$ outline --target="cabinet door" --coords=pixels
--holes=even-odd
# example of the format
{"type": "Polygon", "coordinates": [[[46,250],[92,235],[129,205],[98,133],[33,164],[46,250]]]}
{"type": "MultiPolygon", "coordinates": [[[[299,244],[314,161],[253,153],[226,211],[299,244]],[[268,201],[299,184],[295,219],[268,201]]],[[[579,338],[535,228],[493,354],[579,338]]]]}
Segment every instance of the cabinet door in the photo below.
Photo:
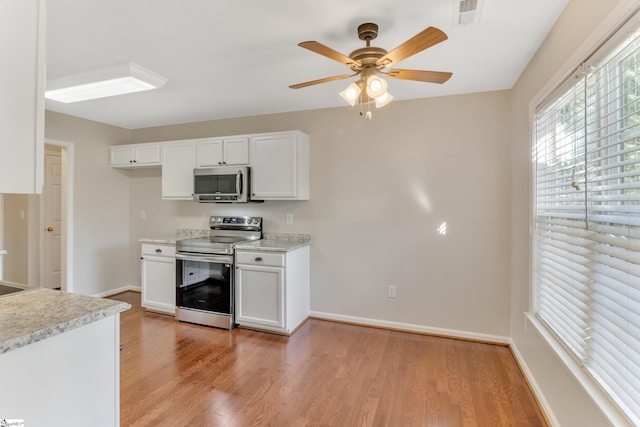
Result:
{"type": "Polygon", "coordinates": [[[129,145],[125,145],[121,146],[114,146],[110,147],[110,166],[131,166],[133,161],[135,158],[134,150],[133,146],[129,145]]]}
{"type": "Polygon", "coordinates": [[[134,145],[135,155],[134,160],[137,165],[150,165],[154,164],[157,165],[161,164],[161,151],[159,143],[155,143],[151,144],[140,144],[134,145]]]}
{"type": "Polygon", "coordinates": [[[251,144],[252,188],[251,186],[252,197],[259,200],[266,199],[292,199],[296,197],[296,138],[294,134],[277,134],[273,135],[257,136],[252,138],[251,144]]]}
{"type": "Polygon", "coordinates": [[[162,198],[174,200],[193,200],[193,170],[196,166],[196,141],[164,142],[163,144],[162,185],[162,198]]]}
{"type": "Polygon", "coordinates": [[[284,296],[284,269],[280,268],[266,267],[247,265],[238,265],[236,272],[236,322],[241,325],[254,326],[264,326],[279,329],[283,329],[285,325],[284,296]]]}
{"type": "Polygon", "coordinates": [[[44,180],[44,109],[46,13],[44,0],[2,0],[0,4],[0,56],[3,62],[0,72],[0,193],[41,193],[44,180]]]}
{"type": "Polygon", "coordinates": [[[249,137],[237,137],[239,138],[224,139],[224,164],[231,165],[245,165],[249,164],[249,137]]]}
{"type": "Polygon", "coordinates": [[[176,275],[175,259],[166,257],[147,257],[142,258],[142,300],[141,305],[146,308],[171,314],[175,313],[176,294],[175,273],[176,275]]]}
{"type": "Polygon", "coordinates": [[[198,141],[197,152],[197,161],[198,167],[209,167],[222,165],[223,159],[223,143],[222,139],[214,138],[216,139],[205,139],[198,141]]]}

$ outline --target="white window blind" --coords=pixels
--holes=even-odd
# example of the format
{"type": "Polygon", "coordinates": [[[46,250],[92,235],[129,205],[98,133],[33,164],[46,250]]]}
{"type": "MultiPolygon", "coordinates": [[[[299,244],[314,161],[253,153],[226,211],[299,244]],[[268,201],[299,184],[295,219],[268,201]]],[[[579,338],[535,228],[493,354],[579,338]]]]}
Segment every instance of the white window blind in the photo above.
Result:
{"type": "Polygon", "coordinates": [[[535,204],[534,275],[535,313],[588,373],[611,397],[633,423],[640,426],[640,31],[635,31],[615,46],[607,46],[596,56],[600,59],[582,67],[582,71],[573,76],[537,110],[534,120],[534,200],[535,204]]]}

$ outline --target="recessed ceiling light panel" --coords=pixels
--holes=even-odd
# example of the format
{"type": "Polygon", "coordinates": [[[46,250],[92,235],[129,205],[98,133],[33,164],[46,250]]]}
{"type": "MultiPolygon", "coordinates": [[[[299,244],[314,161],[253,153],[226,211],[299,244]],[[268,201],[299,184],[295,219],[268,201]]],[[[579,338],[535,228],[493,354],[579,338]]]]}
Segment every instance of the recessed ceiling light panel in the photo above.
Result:
{"type": "Polygon", "coordinates": [[[132,62],[126,62],[90,72],[54,79],[47,82],[47,88],[45,94],[45,98],[65,103],[70,103],[150,90],[160,88],[166,84],[167,79],[132,62]]]}

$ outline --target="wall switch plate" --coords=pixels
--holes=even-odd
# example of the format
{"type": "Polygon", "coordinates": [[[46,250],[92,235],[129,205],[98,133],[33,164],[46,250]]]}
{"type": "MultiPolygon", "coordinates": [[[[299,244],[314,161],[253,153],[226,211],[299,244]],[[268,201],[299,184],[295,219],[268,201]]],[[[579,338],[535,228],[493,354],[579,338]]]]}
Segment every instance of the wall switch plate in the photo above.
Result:
{"type": "Polygon", "coordinates": [[[291,213],[287,213],[286,216],[286,224],[290,225],[293,224],[293,214],[291,213]]]}
{"type": "Polygon", "coordinates": [[[396,286],[394,285],[389,285],[387,289],[387,297],[390,298],[396,298],[396,286]]]}
{"type": "Polygon", "coordinates": [[[140,219],[144,220],[145,218],[146,220],[146,212],[145,210],[141,210],[139,215],[140,219]]]}

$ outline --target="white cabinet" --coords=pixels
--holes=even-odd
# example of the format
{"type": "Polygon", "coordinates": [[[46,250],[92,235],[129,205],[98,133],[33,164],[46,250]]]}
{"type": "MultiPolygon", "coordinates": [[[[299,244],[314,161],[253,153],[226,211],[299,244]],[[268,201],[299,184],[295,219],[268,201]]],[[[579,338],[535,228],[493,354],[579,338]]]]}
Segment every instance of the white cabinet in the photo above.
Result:
{"type": "Polygon", "coordinates": [[[120,427],[120,314],[113,315],[50,337],[0,355],[0,375],[3,385],[0,389],[0,406],[3,412],[0,425],[51,426],[82,427],[89,426],[120,427]],[[24,424],[4,422],[4,417],[25,420],[24,424]]]}
{"type": "Polygon", "coordinates": [[[2,0],[0,4],[0,56],[3,62],[0,72],[0,193],[41,193],[44,180],[44,113],[46,10],[44,0],[2,0]]]}
{"type": "Polygon", "coordinates": [[[160,143],[145,143],[141,144],[121,145],[110,147],[110,164],[112,167],[131,168],[157,166],[161,166],[161,150],[160,143]]]}
{"type": "Polygon", "coordinates": [[[162,154],[164,160],[162,166],[162,199],[175,200],[193,200],[193,170],[196,166],[196,140],[185,140],[183,141],[162,142],[162,154]]]}
{"type": "Polygon", "coordinates": [[[309,246],[305,246],[289,252],[283,253],[237,250],[236,255],[235,300],[235,311],[236,323],[245,327],[286,334],[291,334],[308,318],[310,309],[309,246]]]}
{"type": "Polygon", "coordinates": [[[245,136],[237,136],[239,137],[219,138],[211,138],[198,140],[197,161],[198,167],[207,167],[223,165],[249,165],[249,137],[245,136]]]}
{"type": "Polygon", "coordinates": [[[141,284],[142,296],[141,303],[142,307],[154,311],[175,315],[176,293],[176,276],[175,245],[155,244],[148,244],[146,243],[142,245],[142,267],[141,284]]]}
{"type": "Polygon", "coordinates": [[[287,132],[255,135],[251,137],[250,148],[252,183],[251,191],[253,200],[309,200],[309,136],[301,132],[293,131],[287,132]]]}

